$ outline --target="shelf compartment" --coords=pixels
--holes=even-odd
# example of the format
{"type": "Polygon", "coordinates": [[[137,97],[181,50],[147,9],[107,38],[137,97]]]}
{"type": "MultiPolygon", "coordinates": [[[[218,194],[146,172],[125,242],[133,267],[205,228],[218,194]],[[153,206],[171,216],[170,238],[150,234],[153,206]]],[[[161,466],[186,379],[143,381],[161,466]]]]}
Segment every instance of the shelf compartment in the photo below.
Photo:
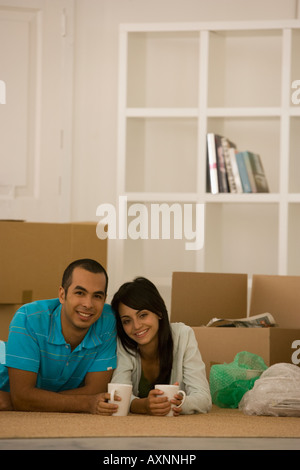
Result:
{"type": "Polygon", "coordinates": [[[270,193],[279,193],[279,187],[280,137],[280,117],[256,117],[229,117],[209,118],[207,124],[207,132],[211,132],[222,135],[226,137],[236,144],[237,150],[242,151],[247,150],[260,155],[264,169],[268,182],[270,193]]]}
{"type": "Polygon", "coordinates": [[[199,32],[182,31],[184,32],[137,32],[128,34],[128,62],[127,85],[127,107],[198,107],[198,98],[199,76],[198,72],[199,52],[199,32]]]}
{"type": "Polygon", "coordinates": [[[206,204],[205,237],[204,247],[205,251],[205,257],[204,270],[209,272],[221,272],[257,274],[277,274],[278,268],[278,242],[279,204],[256,204],[220,203],[218,204],[206,204]]]}
{"type": "Polygon", "coordinates": [[[149,279],[155,284],[162,296],[166,304],[168,310],[170,313],[171,295],[171,286],[172,272],[184,270],[189,271],[197,271],[195,255],[195,252],[186,252],[184,246],[184,241],[180,240],[134,240],[128,239],[124,241],[124,266],[126,266],[126,277],[125,281],[132,280],[138,276],[143,276],[149,279]]]}
{"type": "Polygon", "coordinates": [[[196,192],[197,176],[197,120],[190,118],[176,118],[172,119],[156,118],[129,118],[127,122],[126,165],[126,183],[125,188],[126,192],[160,192],[169,193],[196,192]]]}
{"type": "MultiPolygon", "coordinates": [[[[169,235],[166,233],[167,238],[163,239],[162,234],[163,222],[161,212],[158,219],[156,211],[151,217],[152,211],[152,204],[149,202],[144,202],[140,201],[139,203],[128,203],[127,208],[128,215],[127,219],[128,235],[127,239],[123,241],[124,245],[124,266],[126,266],[126,279],[132,279],[137,276],[144,276],[153,281],[164,295],[165,302],[170,303],[171,284],[166,280],[170,280],[172,276],[172,272],[180,270],[192,271],[196,271],[202,259],[203,254],[203,250],[193,251],[186,249],[186,243],[193,242],[193,239],[189,240],[185,231],[184,222],[185,207],[183,203],[175,202],[169,204],[165,213],[164,223],[169,226],[169,235]],[[176,239],[174,226],[175,214],[177,218],[177,222],[182,224],[182,238],[176,239]],[[158,239],[154,238],[153,230],[157,230],[158,239]]],[[[196,231],[196,223],[203,222],[196,219],[195,210],[195,204],[191,202],[192,208],[192,219],[188,219],[189,228],[196,231]]],[[[158,204],[161,209],[165,201],[160,201],[158,204]]]]}
{"type": "Polygon", "coordinates": [[[208,107],[215,107],[258,106],[262,107],[273,106],[280,106],[281,96],[281,72],[282,50],[282,30],[264,30],[246,31],[226,31],[210,32],[209,41],[208,86],[208,107]]]}
{"type": "Polygon", "coordinates": [[[141,275],[153,279],[170,279],[172,276],[172,272],[180,270],[195,271],[196,267],[195,260],[195,253],[186,251],[185,250],[184,240],[144,240],[140,239],[136,240],[127,239],[124,244],[125,252],[125,264],[127,273],[127,277],[132,278],[141,275]]]}

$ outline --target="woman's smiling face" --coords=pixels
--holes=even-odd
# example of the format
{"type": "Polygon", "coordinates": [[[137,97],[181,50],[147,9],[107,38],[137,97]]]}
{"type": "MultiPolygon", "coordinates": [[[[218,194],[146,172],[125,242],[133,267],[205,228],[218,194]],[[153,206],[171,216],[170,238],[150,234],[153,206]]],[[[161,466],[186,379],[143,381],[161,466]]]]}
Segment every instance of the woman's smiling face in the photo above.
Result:
{"type": "Polygon", "coordinates": [[[124,330],[126,334],[140,346],[147,345],[153,341],[153,340],[157,340],[159,327],[159,316],[151,311],[145,309],[139,310],[133,309],[127,306],[121,302],[119,305],[119,313],[122,325],[124,330]]]}

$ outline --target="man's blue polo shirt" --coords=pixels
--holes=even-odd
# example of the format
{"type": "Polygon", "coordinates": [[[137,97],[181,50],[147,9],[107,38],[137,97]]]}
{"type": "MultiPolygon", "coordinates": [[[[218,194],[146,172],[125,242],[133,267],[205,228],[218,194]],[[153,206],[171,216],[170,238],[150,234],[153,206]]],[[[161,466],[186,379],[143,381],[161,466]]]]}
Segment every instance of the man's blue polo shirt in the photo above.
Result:
{"type": "Polygon", "coordinates": [[[63,336],[61,326],[61,305],[58,299],[38,301],[24,305],[17,311],[10,324],[8,341],[6,345],[6,359],[5,366],[0,363],[0,390],[9,391],[8,367],[29,371],[37,373],[37,388],[57,392],[77,388],[82,385],[87,372],[105,371],[116,368],[116,336],[115,315],[109,304],[105,304],[100,318],[92,325],[81,343],[72,352],[69,344],[67,344],[63,336]]]}

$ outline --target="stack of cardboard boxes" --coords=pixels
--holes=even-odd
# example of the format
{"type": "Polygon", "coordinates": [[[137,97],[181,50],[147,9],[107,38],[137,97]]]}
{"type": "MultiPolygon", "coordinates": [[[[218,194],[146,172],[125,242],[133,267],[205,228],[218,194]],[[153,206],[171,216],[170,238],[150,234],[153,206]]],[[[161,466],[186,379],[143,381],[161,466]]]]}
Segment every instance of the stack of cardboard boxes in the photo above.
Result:
{"type": "Polygon", "coordinates": [[[262,357],[267,366],[280,362],[300,364],[300,276],[281,276],[253,275],[252,283],[249,313],[249,317],[268,312],[273,316],[276,323],[275,327],[244,328],[240,327],[206,327],[207,323],[214,318],[235,319],[247,317],[247,306],[248,278],[246,274],[201,273],[182,272],[174,272],[172,280],[171,322],[181,321],[193,327],[208,377],[211,365],[217,363],[232,362],[236,354],[241,351],[248,351],[262,357]]]}
{"type": "Polygon", "coordinates": [[[107,242],[98,238],[96,234],[96,223],[30,223],[18,221],[0,221],[0,340],[6,340],[8,335],[8,327],[13,315],[20,305],[36,300],[58,297],[58,289],[60,285],[63,272],[69,263],[76,259],[83,258],[92,258],[98,261],[105,267],[107,263],[107,242]]]}

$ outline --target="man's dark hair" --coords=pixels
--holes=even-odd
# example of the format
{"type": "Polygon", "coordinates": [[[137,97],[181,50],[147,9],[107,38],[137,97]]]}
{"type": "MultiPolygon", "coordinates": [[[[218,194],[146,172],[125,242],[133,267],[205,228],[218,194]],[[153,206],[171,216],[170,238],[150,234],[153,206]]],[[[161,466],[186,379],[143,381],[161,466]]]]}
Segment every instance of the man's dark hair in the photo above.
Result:
{"type": "Polygon", "coordinates": [[[67,291],[72,282],[72,274],[75,268],[79,267],[88,271],[92,273],[104,273],[106,279],[105,294],[107,294],[108,282],[108,276],[106,271],[104,267],[98,262],[92,259],[87,258],[81,259],[76,260],[69,264],[69,265],[65,270],[63,274],[62,280],[62,284],[61,284],[65,291],[65,294],[67,294],[67,291]]]}

